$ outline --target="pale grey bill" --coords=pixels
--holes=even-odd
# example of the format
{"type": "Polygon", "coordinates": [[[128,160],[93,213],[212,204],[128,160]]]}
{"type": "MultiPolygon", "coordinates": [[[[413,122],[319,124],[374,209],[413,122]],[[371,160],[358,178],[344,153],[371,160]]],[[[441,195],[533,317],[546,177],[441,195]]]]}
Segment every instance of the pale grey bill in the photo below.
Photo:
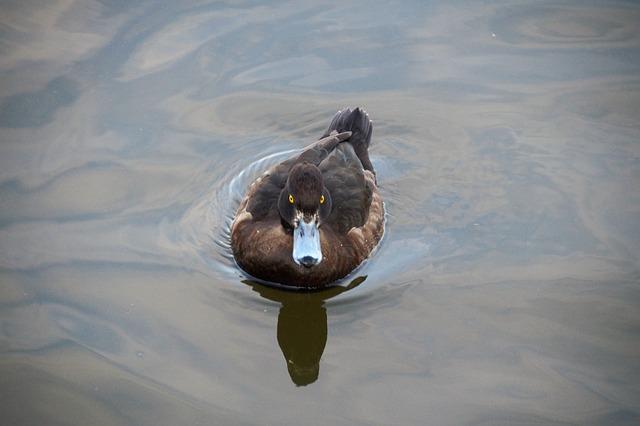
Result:
{"type": "Polygon", "coordinates": [[[308,267],[318,264],[322,261],[322,256],[320,240],[320,233],[315,221],[307,222],[300,220],[298,226],[294,229],[293,246],[293,258],[296,263],[308,267]]]}

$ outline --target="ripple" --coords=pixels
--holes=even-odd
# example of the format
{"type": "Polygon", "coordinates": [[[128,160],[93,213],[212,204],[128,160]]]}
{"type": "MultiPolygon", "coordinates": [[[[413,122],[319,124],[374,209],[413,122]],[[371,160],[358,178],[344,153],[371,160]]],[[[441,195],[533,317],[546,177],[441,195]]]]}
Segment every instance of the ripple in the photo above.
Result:
{"type": "Polygon", "coordinates": [[[188,252],[195,253],[205,264],[231,278],[243,277],[235,264],[230,245],[230,227],[237,208],[249,184],[261,173],[266,169],[288,157],[299,149],[280,151],[260,158],[250,163],[247,167],[243,168],[236,164],[229,167],[224,174],[216,178],[215,182],[210,182],[214,187],[208,187],[184,214],[178,226],[173,232],[179,236],[175,244],[180,246],[188,252]]]}
{"type": "MultiPolygon", "coordinates": [[[[184,255],[197,257],[207,270],[221,273],[230,281],[239,283],[248,277],[237,267],[232,252],[230,242],[230,228],[238,206],[242,199],[248,186],[267,169],[301,151],[301,149],[286,149],[265,155],[251,162],[244,169],[240,163],[231,164],[223,174],[213,178],[207,190],[202,193],[185,212],[176,226],[161,230],[173,248],[182,250],[184,255]]],[[[399,258],[397,262],[379,262],[375,259],[388,255],[393,258],[393,253],[384,253],[390,250],[396,250],[394,245],[387,247],[387,231],[368,259],[346,277],[338,281],[338,285],[347,285],[356,279],[371,275],[376,278],[367,280],[367,285],[354,289],[353,294],[361,294],[364,287],[369,291],[382,285],[395,275],[406,262],[399,258]]],[[[381,172],[380,176],[392,181],[406,173],[406,163],[382,157],[373,157],[374,167],[381,172]]],[[[385,198],[385,211],[389,203],[394,204],[398,194],[384,190],[384,182],[380,188],[385,198]]],[[[415,256],[410,256],[404,260],[411,261],[415,260],[415,256]]]]}
{"type": "Polygon", "coordinates": [[[636,46],[640,38],[640,26],[637,26],[639,15],[636,10],[610,4],[603,6],[595,6],[586,7],[578,3],[577,5],[563,5],[527,6],[511,9],[507,12],[499,14],[490,25],[493,31],[501,41],[524,47],[536,48],[543,47],[569,48],[584,47],[625,47],[636,46]]]}

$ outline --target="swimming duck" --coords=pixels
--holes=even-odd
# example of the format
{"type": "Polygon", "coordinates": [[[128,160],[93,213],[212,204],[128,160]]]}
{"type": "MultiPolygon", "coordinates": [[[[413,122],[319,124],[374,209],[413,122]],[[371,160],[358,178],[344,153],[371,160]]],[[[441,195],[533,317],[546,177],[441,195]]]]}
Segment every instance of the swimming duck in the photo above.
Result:
{"type": "Polygon", "coordinates": [[[377,189],[375,173],[368,152],[373,126],[366,112],[359,108],[338,111],[321,139],[310,145],[299,154],[270,168],[250,185],[238,209],[231,227],[231,244],[235,260],[241,269],[254,277],[267,281],[300,288],[319,288],[324,287],[347,275],[366,259],[381,239],[384,231],[384,210],[382,198],[377,189]]]}

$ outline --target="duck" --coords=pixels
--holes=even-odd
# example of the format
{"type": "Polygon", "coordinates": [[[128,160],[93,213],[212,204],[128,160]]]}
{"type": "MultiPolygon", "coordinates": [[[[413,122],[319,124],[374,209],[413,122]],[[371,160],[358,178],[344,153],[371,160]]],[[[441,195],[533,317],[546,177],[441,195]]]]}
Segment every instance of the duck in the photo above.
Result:
{"type": "Polygon", "coordinates": [[[368,152],[374,126],[366,111],[358,107],[341,109],[333,117],[327,129],[320,138],[295,155],[271,167],[251,183],[239,205],[231,226],[231,246],[234,258],[239,268],[247,274],[264,282],[299,289],[316,289],[330,286],[348,275],[367,259],[383,237],[385,216],[383,199],[377,185],[376,175],[368,152]]]}

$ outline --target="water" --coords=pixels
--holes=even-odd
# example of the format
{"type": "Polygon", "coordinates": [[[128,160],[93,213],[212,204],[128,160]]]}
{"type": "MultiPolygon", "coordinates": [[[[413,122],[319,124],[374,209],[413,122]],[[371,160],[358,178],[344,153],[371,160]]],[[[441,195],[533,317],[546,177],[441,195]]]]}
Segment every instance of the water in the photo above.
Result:
{"type": "Polygon", "coordinates": [[[4,424],[576,424],[636,424],[640,423],[640,6],[634,2],[402,2],[258,3],[49,1],[41,4],[4,2],[0,16],[0,406],[4,424]],[[252,284],[236,269],[228,247],[228,226],[246,185],[265,168],[317,138],[337,108],[359,105],[367,109],[375,124],[371,154],[388,212],[385,238],[373,257],[338,289],[312,294],[288,293],[252,284]]]}

